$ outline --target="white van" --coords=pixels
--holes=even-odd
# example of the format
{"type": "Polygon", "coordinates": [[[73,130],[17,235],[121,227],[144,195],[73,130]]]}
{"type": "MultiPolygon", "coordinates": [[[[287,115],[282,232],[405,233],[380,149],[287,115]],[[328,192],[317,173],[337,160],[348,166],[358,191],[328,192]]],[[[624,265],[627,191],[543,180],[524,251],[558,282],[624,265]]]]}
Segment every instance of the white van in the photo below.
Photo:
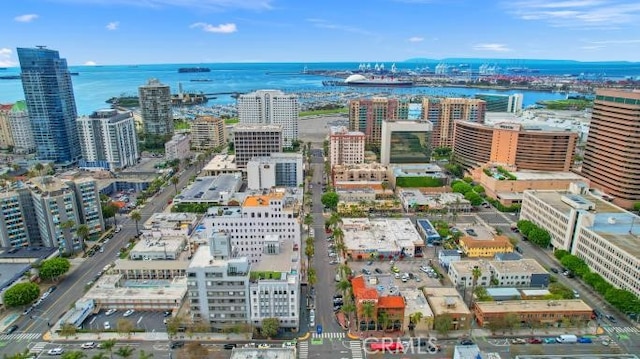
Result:
{"type": "Polygon", "coordinates": [[[576,335],[561,335],[555,339],[559,343],[577,343],[578,339],[576,335]]]}

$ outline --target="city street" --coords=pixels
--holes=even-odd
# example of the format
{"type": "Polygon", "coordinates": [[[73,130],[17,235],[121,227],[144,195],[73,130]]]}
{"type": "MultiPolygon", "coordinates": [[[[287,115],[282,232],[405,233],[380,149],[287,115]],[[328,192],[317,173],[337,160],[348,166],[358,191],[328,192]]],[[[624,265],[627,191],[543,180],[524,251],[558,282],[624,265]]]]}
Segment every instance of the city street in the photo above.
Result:
{"type": "MultiPolygon", "coordinates": [[[[98,253],[94,256],[82,259],[74,259],[73,263],[81,263],[75,268],[57,284],[57,289],[32,313],[34,320],[27,316],[22,316],[15,323],[19,328],[15,333],[4,338],[0,337],[0,345],[4,344],[0,350],[0,354],[11,354],[23,351],[28,342],[37,342],[49,328],[48,324],[52,325],[84,294],[86,283],[93,280],[98,271],[115,260],[121,247],[125,245],[129,239],[136,234],[135,222],[127,216],[117,215],[116,220],[117,224],[122,226],[122,230],[103,246],[104,252],[98,253]]],[[[142,217],[140,224],[144,222],[154,213],[163,211],[167,201],[175,195],[174,186],[168,185],[153,197],[149,199],[146,205],[140,211],[142,217]]],[[[185,187],[190,177],[195,174],[195,166],[188,167],[179,179],[178,188],[180,189],[185,187]]]]}

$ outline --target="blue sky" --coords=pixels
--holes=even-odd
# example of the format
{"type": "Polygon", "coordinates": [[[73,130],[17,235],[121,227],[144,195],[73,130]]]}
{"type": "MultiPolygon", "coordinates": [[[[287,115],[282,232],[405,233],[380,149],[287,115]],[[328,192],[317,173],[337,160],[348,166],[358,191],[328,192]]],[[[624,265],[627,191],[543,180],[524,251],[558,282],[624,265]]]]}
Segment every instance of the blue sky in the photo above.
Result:
{"type": "Polygon", "coordinates": [[[17,66],[16,48],[45,45],[60,52],[71,65],[234,62],[398,61],[419,57],[439,59],[452,57],[501,58],[569,59],[587,61],[640,60],[640,2],[613,0],[362,0],[10,0],[4,1],[0,21],[0,66],[17,66]]]}

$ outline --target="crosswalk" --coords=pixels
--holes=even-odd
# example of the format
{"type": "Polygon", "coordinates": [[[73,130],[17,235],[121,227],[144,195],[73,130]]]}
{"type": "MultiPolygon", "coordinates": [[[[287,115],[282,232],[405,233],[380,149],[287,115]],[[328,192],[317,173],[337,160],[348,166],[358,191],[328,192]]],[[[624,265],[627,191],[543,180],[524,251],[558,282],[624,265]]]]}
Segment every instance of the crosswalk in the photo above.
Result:
{"type": "Polygon", "coordinates": [[[309,351],[309,343],[306,341],[301,341],[299,342],[298,343],[299,348],[298,354],[299,352],[298,358],[301,359],[308,359],[309,351]]]}
{"type": "Polygon", "coordinates": [[[349,346],[351,353],[352,359],[363,359],[363,352],[362,348],[361,341],[351,341],[349,342],[349,346]]]}
{"type": "Polygon", "coordinates": [[[320,334],[314,333],[312,333],[312,338],[315,339],[321,339],[319,338],[326,339],[344,339],[345,337],[345,333],[343,332],[324,332],[320,334]]]}
{"type": "Polygon", "coordinates": [[[43,351],[45,351],[44,350],[48,343],[49,344],[48,342],[37,342],[39,343],[35,343],[30,349],[30,353],[35,353],[37,354],[43,351]]]}
{"type": "Polygon", "coordinates": [[[27,341],[32,340],[39,339],[42,337],[42,333],[15,333],[13,334],[6,334],[0,335],[0,341],[10,340],[13,341],[21,341],[23,340],[27,341]]]}
{"type": "Polygon", "coordinates": [[[618,334],[632,333],[636,334],[640,333],[640,329],[639,329],[635,327],[604,327],[605,331],[609,332],[607,333],[618,334]]]}

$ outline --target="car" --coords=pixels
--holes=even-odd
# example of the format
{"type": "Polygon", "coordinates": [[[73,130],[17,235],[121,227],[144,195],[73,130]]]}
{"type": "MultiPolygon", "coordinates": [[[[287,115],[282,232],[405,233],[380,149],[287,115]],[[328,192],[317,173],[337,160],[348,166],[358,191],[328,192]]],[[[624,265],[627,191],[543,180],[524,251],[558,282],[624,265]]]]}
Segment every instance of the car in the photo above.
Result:
{"type": "Polygon", "coordinates": [[[55,292],[54,291],[58,288],[55,286],[56,285],[52,286],[46,291],[49,293],[55,292]]]}
{"type": "Polygon", "coordinates": [[[474,229],[466,229],[465,231],[468,235],[473,236],[477,236],[477,234],[474,229]]]}
{"type": "Polygon", "coordinates": [[[109,316],[115,313],[116,311],[117,313],[117,309],[113,308],[110,309],[105,312],[106,317],[107,316],[109,316]]]}
{"type": "Polygon", "coordinates": [[[123,315],[124,317],[128,317],[134,314],[135,312],[135,310],[131,309],[127,310],[123,315]]]}
{"type": "Polygon", "coordinates": [[[368,261],[367,264],[369,266],[373,264],[373,261],[368,261]]]}
{"type": "Polygon", "coordinates": [[[269,349],[271,346],[269,344],[263,343],[261,344],[259,344],[258,347],[260,349],[269,349]]]}
{"type": "Polygon", "coordinates": [[[556,338],[544,338],[543,341],[544,344],[553,344],[557,343],[557,342],[556,338]]]}
{"type": "Polygon", "coordinates": [[[6,335],[14,333],[18,328],[18,325],[14,325],[16,324],[9,326],[6,330],[5,328],[4,334],[6,335]]]}
{"type": "Polygon", "coordinates": [[[94,349],[96,347],[96,343],[94,342],[85,342],[87,343],[83,343],[81,346],[82,349],[94,349]]]}
{"type": "Polygon", "coordinates": [[[611,344],[611,340],[607,338],[603,340],[601,341],[603,342],[601,342],[603,346],[609,346],[611,344]]]}
{"type": "Polygon", "coordinates": [[[598,310],[597,309],[593,309],[593,313],[596,318],[600,318],[602,317],[602,313],[598,310]]]}
{"type": "Polygon", "coordinates": [[[28,315],[35,309],[33,308],[35,307],[31,306],[27,308],[23,311],[23,315],[28,315]]]}
{"type": "Polygon", "coordinates": [[[538,338],[531,338],[527,339],[527,341],[529,344],[541,344],[543,343],[542,339],[538,338]]]}
{"type": "Polygon", "coordinates": [[[111,328],[110,323],[109,321],[105,321],[103,327],[104,325],[104,329],[106,330],[110,330],[111,328]]]}
{"type": "Polygon", "coordinates": [[[336,294],[332,297],[335,299],[339,299],[338,298],[342,299],[343,297],[343,295],[341,294],[336,294]]]}
{"type": "Polygon", "coordinates": [[[459,342],[460,345],[465,346],[475,345],[475,343],[470,339],[466,338],[462,338],[459,342]]]}
{"type": "Polygon", "coordinates": [[[395,267],[397,266],[393,266],[392,265],[391,270],[393,273],[398,273],[400,272],[399,268],[395,267]]]}
{"type": "Polygon", "coordinates": [[[171,316],[171,311],[164,311],[163,315],[164,317],[168,317],[171,316]]]}
{"type": "Polygon", "coordinates": [[[330,261],[329,264],[331,265],[335,265],[339,263],[339,261],[334,259],[330,261]]]}
{"type": "Polygon", "coordinates": [[[557,274],[558,272],[559,274],[559,270],[557,268],[553,267],[552,268],[551,266],[550,271],[557,274]]]}
{"type": "Polygon", "coordinates": [[[282,348],[294,348],[296,347],[296,343],[294,342],[285,342],[282,344],[282,348]]]}
{"type": "Polygon", "coordinates": [[[170,348],[173,349],[185,347],[183,346],[185,345],[184,341],[175,341],[170,344],[170,348]]]}
{"type": "Polygon", "coordinates": [[[50,355],[61,355],[65,352],[64,351],[62,348],[58,347],[59,348],[53,348],[48,350],[47,354],[50,355]]]}
{"type": "Polygon", "coordinates": [[[522,344],[526,344],[528,342],[524,339],[520,338],[515,338],[511,340],[511,344],[518,345],[522,344]]]}
{"type": "Polygon", "coordinates": [[[371,271],[365,268],[363,268],[362,271],[363,274],[367,275],[371,275],[371,271]]]}
{"type": "Polygon", "coordinates": [[[339,309],[340,311],[342,307],[341,303],[340,305],[334,305],[333,310],[335,312],[339,311],[339,309]]]}
{"type": "Polygon", "coordinates": [[[374,272],[378,274],[382,274],[382,270],[378,268],[376,268],[375,267],[374,272]]]}
{"type": "Polygon", "coordinates": [[[237,345],[232,343],[226,343],[228,344],[224,344],[223,348],[226,350],[231,350],[237,347],[237,345]]]}
{"type": "Polygon", "coordinates": [[[576,291],[578,290],[573,290],[573,295],[575,299],[580,298],[580,296],[578,292],[576,291]]]}
{"type": "Polygon", "coordinates": [[[592,339],[588,337],[579,337],[577,341],[579,343],[592,343],[592,339]]]}
{"type": "Polygon", "coordinates": [[[414,277],[416,278],[414,278],[416,282],[421,282],[421,278],[417,276],[414,277]]]}
{"type": "Polygon", "coordinates": [[[609,314],[606,314],[605,316],[610,322],[615,323],[617,322],[616,318],[613,316],[609,314]]]}
{"type": "Polygon", "coordinates": [[[394,275],[395,279],[400,279],[401,277],[400,273],[395,273],[394,275]]]}

